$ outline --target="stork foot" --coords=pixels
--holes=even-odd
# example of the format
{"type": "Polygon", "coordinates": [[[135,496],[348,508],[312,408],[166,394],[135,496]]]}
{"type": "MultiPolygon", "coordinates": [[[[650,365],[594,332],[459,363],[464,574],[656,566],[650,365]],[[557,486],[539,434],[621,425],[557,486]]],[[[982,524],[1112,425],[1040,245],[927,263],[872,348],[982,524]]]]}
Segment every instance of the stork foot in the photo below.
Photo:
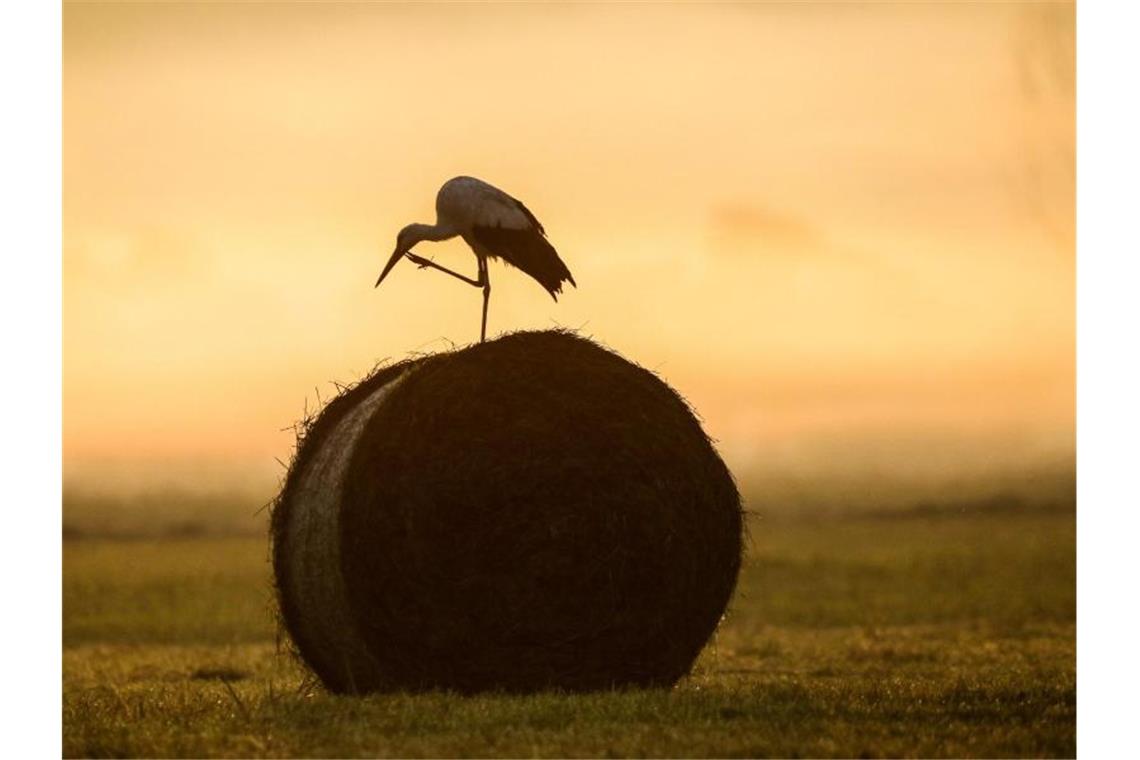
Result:
{"type": "Polygon", "coordinates": [[[435,263],[425,258],[408,251],[405,255],[409,260],[418,265],[418,267],[422,269],[430,267],[435,263]]]}

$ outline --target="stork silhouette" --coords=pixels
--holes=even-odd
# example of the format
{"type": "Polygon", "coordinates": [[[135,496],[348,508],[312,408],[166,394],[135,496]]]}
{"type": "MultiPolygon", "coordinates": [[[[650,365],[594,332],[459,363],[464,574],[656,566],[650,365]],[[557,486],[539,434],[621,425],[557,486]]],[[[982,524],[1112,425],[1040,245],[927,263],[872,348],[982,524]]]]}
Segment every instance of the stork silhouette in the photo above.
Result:
{"type": "Polygon", "coordinates": [[[565,281],[576,287],[573,276],[545,236],[545,229],[526,206],[508,194],[481,180],[461,175],[447,181],[439,190],[436,200],[437,221],[434,225],[415,223],[407,225],[398,234],[395,249],[376,282],[377,287],[403,256],[422,268],[434,268],[484,291],[480,342],[485,340],[488,308],[491,289],[488,271],[488,259],[499,259],[531,276],[556,300],[565,281]],[[476,255],[478,267],[478,278],[471,278],[410,252],[416,244],[426,241],[443,241],[460,235],[476,255]]]}

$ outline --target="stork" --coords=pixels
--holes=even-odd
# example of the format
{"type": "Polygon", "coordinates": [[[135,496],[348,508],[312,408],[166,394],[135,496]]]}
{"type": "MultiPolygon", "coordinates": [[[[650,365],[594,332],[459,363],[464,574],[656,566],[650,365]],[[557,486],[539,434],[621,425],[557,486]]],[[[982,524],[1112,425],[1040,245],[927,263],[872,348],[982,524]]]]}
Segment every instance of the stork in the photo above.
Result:
{"type": "Polygon", "coordinates": [[[433,268],[483,290],[481,342],[485,340],[488,308],[491,289],[488,271],[488,259],[498,259],[521,270],[540,283],[556,301],[565,281],[576,287],[573,276],[546,237],[544,227],[523,203],[488,183],[472,177],[460,176],[447,181],[439,190],[436,200],[437,221],[434,225],[415,223],[407,225],[398,233],[395,249],[376,282],[377,287],[403,256],[422,268],[433,268]],[[411,252],[412,247],[423,241],[443,241],[460,235],[477,257],[478,277],[470,278],[411,252]]]}

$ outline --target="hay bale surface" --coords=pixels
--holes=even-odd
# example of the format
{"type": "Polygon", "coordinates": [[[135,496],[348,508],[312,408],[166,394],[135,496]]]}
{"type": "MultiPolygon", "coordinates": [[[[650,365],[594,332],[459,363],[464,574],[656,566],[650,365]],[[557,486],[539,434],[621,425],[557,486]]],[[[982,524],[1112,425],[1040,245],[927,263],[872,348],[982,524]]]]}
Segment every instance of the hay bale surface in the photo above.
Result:
{"type": "Polygon", "coordinates": [[[740,566],[743,526],[738,492],[728,471],[684,401],[656,376],[586,339],[554,331],[518,333],[489,342],[388,367],[332,401],[304,436],[273,515],[274,560],[283,620],[301,656],[334,692],[447,688],[463,692],[607,689],[626,686],[668,686],[686,674],[727,608],[740,566]]]}

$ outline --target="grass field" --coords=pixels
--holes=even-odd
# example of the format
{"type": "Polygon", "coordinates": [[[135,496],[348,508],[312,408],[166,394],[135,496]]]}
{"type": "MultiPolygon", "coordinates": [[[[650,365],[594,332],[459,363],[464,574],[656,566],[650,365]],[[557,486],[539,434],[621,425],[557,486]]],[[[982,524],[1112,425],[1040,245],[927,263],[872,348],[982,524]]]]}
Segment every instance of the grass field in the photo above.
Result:
{"type": "Polygon", "coordinates": [[[1075,756],[1075,519],[1072,512],[1007,512],[907,516],[768,520],[754,523],[750,553],[728,619],[692,674],[673,690],[571,695],[461,697],[444,693],[349,698],[330,696],[314,685],[277,644],[266,543],[260,539],[72,540],[64,542],[63,748],[65,756],[988,756],[1075,756]]]}

